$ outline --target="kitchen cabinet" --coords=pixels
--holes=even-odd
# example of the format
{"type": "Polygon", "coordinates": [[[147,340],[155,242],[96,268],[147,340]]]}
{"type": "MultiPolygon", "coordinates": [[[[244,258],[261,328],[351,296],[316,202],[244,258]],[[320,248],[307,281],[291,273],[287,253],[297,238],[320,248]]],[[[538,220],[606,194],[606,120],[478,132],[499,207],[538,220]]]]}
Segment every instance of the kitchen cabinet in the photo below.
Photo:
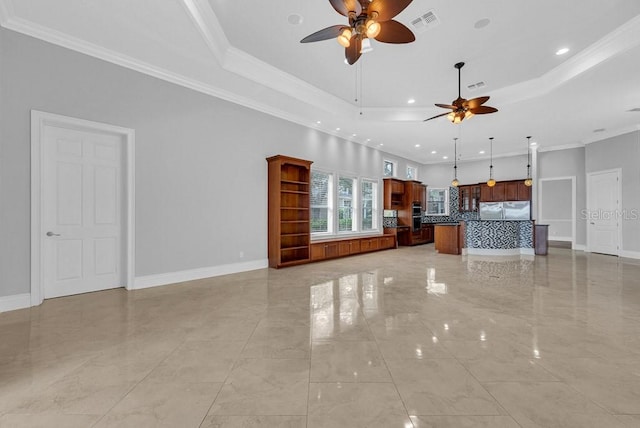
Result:
{"type": "Polygon", "coordinates": [[[531,188],[524,185],[524,180],[514,180],[512,181],[506,181],[496,182],[495,186],[491,188],[484,183],[480,185],[480,201],[485,202],[521,201],[531,201],[531,188]]]}
{"type": "Polygon", "coordinates": [[[531,188],[526,186],[523,180],[513,181],[505,182],[505,201],[529,201],[531,198],[531,188]]]}
{"type": "Polygon", "coordinates": [[[457,255],[461,254],[461,247],[460,230],[461,226],[458,224],[435,224],[435,250],[442,254],[452,254],[457,255]]]}
{"type": "Polygon", "coordinates": [[[459,197],[459,212],[474,212],[478,211],[478,204],[480,201],[480,185],[466,185],[458,187],[459,197]]]}
{"type": "Polygon", "coordinates": [[[398,210],[402,208],[404,198],[404,194],[405,190],[403,181],[396,179],[386,178],[388,179],[384,179],[384,189],[383,193],[384,199],[383,203],[384,209],[389,209],[398,210]]]}
{"type": "Polygon", "coordinates": [[[310,262],[310,198],[309,194],[310,184],[310,161],[279,155],[267,158],[268,166],[268,258],[270,267],[277,268],[310,262]]]}
{"type": "Polygon", "coordinates": [[[480,202],[500,202],[505,201],[505,182],[496,182],[495,186],[489,187],[486,183],[480,184],[480,202]]]}
{"type": "Polygon", "coordinates": [[[421,238],[424,243],[430,243],[434,242],[434,225],[432,224],[424,224],[422,225],[421,234],[421,238]]]}
{"type": "Polygon", "coordinates": [[[373,251],[396,248],[396,235],[392,234],[384,234],[384,235],[359,238],[330,240],[311,243],[310,253],[311,261],[319,261],[359,254],[373,251]]]}

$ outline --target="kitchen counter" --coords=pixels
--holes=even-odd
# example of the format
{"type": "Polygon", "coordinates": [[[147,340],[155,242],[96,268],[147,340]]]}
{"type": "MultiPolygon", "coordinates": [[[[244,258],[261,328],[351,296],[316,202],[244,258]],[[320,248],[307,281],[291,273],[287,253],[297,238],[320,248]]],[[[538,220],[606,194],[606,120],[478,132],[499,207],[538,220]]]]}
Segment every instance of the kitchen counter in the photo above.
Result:
{"type": "Polygon", "coordinates": [[[469,220],[465,222],[464,241],[464,249],[463,254],[488,255],[534,255],[533,221],[529,220],[469,220]]]}
{"type": "Polygon", "coordinates": [[[460,223],[437,223],[434,225],[435,245],[436,251],[443,254],[452,254],[457,255],[461,254],[462,249],[461,240],[464,228],[460,223]]]}

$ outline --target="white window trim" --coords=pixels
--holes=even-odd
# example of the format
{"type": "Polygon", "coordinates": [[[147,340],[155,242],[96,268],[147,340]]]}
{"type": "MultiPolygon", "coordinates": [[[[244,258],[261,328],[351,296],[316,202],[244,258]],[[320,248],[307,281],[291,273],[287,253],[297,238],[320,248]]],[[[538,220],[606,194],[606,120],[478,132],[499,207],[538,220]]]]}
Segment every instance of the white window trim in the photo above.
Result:
{"type": "Polygon", "coordinates": [[[405,170],[406,177],[407,179],[414,180],[418,181],[418,169],[416,166],[407,164],[409,165],[406,166],[406,172],[405,170]],[[409,178],[409,174],[408,173],[409,168],[413,169],[415,172],[414,177],[409,178]]]}
{"type": "Polygon", "coordinates": [[[335,222],[335,202],[336,174],[335,172],[326,169],[320,168],[312,168],[311,173],[316,172],[326,174],[330,176],[330,180],[327,197],[329,202],[328,207],[328,214],[327,219],[328,223],[327,228],[327,232],[310,232],[312,242],[315,238],[325,239],[334,235],[333,231],[335,222]]]}
{"type": "Polygon", "coordinates": [[[347,173],[339,173],[335,185],[336,192],[335,193],[335,214],[335,234],[340,236],[352,234],[356,234],[360,232],[359,216],[360,194],[359,180],[357,176],[347,173]],[[339,199],[338,188],[340,178],[345,179],[350,179],[353,183],[352,196],[351,200],[352,204],[352,230],[339,231],[339,208],[338,203],[339,199]]]}
{"type": "Polygon", "coordinates": [[[431,188],[427,189],[427,196],[426,194],[427,202],[426,200],[427,206],[427,211],[424,215],[431,216],[449,216],[450,214],[450,189],[447,187],[443,187],[441,188],[431,188]],[[436,214],[430,213],[428,212],[429,204],[429,191],[432,190],[445,190],[445,213],[441,214],[436,214]]]}
{"type": "Polygon", "coordinates": [[[397,178],[398,176],[398,162],[394,160],[390,159],[383,159],[382,166],[382,176],[388,178],[397,178]],[[391,176],[389,176],[385,175],[385,169],[384,171],[385,163],[391,163],[393,166],[393,172],[391,176]]]}
{"type": "MultiPolygon", "coordinates": [[[[363,187],[363,183],[366,182],[375,183],[376,187],[374,194],[375,194],[374,204],[373,208],[374,227],[371,229],[366,231],[362,230],[362,221],[360,224],[361,227],[360,230],[363,233],[375,233],[381,231],[382,217],[382,213],[379,208],[380,206],[380,180],[378,179],[364,177],[360,177],[360,189],[364,188],[363,187]]],[[[362,212],[363,207],[362,203],[363,201],[361,199],[359,206],[359,211],[362,212]]],[[[360,194],[361,198],[362,196],[361,192],[360,194]]]]}

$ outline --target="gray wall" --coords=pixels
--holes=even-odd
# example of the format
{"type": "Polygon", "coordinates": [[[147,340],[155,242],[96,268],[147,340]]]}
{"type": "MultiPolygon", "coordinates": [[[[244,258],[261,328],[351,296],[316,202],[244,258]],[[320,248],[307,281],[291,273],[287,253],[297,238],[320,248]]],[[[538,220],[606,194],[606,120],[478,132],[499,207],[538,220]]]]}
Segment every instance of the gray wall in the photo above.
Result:
{"type": "Polygon", "coordinates": [[[576,176],[576,245],[586,245],[586,221],[581,214],[586,207],[586,186],[585,163],[585,147],[581,147],[571,149],[543,152],[538,153],[538,179],[576,176]]]}
{"type": "Polygon", "coordinates": [[[618,168],[622,170],[621,178],[622,186],[622,210],[630,215],[622,222],[622,244],[621,249],[625,251],[640,251],[640,219],[632,217],[632,213],[638,213],[640,209],[640,130],[630,133],[593,143],[586,146],[585,165],[586,173],[595,172],[618,168]]]}
{"type": "MultiPolygon", "coordinates": [[[[0,29],[0,249],[0,297],[30,292],[30,109],[38,110],[131,128],[136,130],[136,276],[156,274],[263,259],[267,258],[266,177],[266,157],[281,154],[313,160],[317,166],[373,178],[381,178],[384,153],[181,87],[4,29],[0,29]]],[[[406,166],[406,159],[393,157],[403,171],[406,166]]]]}

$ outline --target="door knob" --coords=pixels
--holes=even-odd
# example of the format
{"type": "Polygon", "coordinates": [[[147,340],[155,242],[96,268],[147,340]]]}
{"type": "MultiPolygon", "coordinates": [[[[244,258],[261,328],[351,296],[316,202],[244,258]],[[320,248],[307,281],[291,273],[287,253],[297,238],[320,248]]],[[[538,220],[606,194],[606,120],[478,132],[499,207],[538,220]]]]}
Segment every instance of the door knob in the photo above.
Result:
{"type": "Polygon", "coordinates": [[[53,232],[50,231],[46,233],[46,236],[50,237],[57,236],[62,236],[59,234],[57,234],[53,232]]]}

